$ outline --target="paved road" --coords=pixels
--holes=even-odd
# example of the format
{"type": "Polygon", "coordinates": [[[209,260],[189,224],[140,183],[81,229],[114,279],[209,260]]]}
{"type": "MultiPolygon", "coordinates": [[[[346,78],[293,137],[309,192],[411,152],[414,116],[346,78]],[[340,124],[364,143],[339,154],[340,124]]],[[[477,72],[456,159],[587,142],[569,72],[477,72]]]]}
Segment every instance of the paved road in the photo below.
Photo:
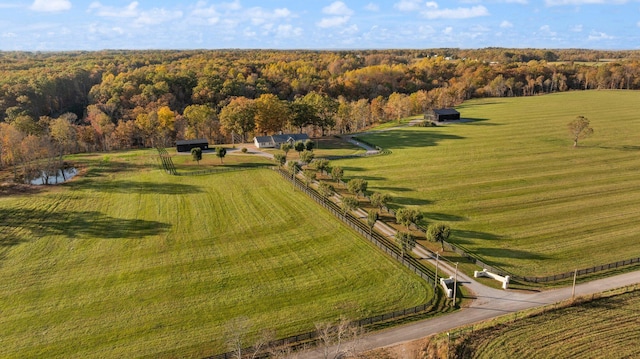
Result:
{"type": "MultiPolygon", "coordinates": [[[[453,313],[369,334],[359,340],[357,346],[359,351],[365,351],[389,346],[426,337],[435,334],[445,332],[458,327],[475,323],[510,313],[555,303],[572,298],[572,288],[570,287],[532,293],[517,291],[495,289],[482,285],[459,271],[457,275],[459,285],[466,287],[471,291],[474,299],[468,307],[453,313]]],[[[575,296],[589,295],[617,288],[640,283],[640,270],[604,279],[597,280],[577,285],[575,289],[575,296]]],[[[395,233],[393,229],[379,220],[375,227],[380,233],[392,238],[395,233]]],[[[305,359],[325,358],[321,349],[316,350],[302,353],[296,358],[305,359]]],[[[445,262],[439,261],[439,268],[443,273],[454,274],[455,269],[445,262]]],[[[415,248],[414,253],[423,258],[433,261],[432,254],[420,248],[415,248]]],[[[366,212],[359,208],[354,213],[357,217],[366,218],[366,212]]]]}
{"type": "MultiPolygon", "coordinates": [[[[458,327],[479,322],[506,314],[532,308],[556,303],[571,298],[573,289],[569,287],[539,292],[531,294],[506,290],[499,290],[485,287],[460,274],[461,285],[467,286],[482,287],[481,293],[475,292],[476,298],[468,308],[464,308],[457,312],[395,328],[372,333],[359,340],[357,346],[359,351],[365,351],[389,346],[423,338],[435,334],[445,332],[458,327]]],[[[590,295],[612,289],[640,283],[640,270],[604,279],[597,280],[577,285],[575,291],[576,296],[590,295]]],[[[301,359],[325,358],[321,350],[314,350],[296,356],[301,359]]]]}

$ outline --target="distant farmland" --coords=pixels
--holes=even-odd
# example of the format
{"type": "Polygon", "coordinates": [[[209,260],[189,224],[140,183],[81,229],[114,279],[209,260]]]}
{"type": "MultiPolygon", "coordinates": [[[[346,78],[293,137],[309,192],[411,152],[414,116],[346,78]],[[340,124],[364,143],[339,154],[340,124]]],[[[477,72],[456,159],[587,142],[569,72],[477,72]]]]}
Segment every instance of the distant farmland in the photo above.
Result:
{"type": "MultiPolygon", "coordinates": [[[[432,295],[430,287],[337,221],[334,217],[282,180],[273,170],[263,169],[195,177],[171,177],[158,169],[155,150],[76,156],[71,161],[83,164],[82,175],[69,183],[31,194],[0,197],[1,249],[0,266],[0,358],[47,357],[201,357],[227,351],[224,344],[229,323],[239,319],[247,322],[250,336],[265,328],[274,329],[279,337],[313,330],[316,322],[334,320],[343,314],[355,319],[422,304],[432,295]]],[[[226,164],[239,160],[228,157],[226,164]]]]}
{"type": "Polygon", "coordinates": [[[640,354],[640,292],[637,291],[592,301],[503,324],[499,324],[489,328],[478,330],[466,335],[460,344],[451,350],[458,354],[458,358],[496,359],[501,358],[530,358],[534,357],[545,358],[637,358],[640,354]]]}
{"type": "Polygon", "coordinates": [[[640,92],[626,91],[589,91],[557,94],[534,97],[471,100],[458,107],[463,117],[471,120],[466,123],[450,124],[433,128],[406,128],[364,135],[362,139],[392,151],[391,155],[373,158],[341,160],[334,163],[344,167],[346,176],[368,178],[370,190],[389,193],[394,197],[393,206],[417,206],[425,215],[423,223],[448,222],[454,230],[451,240],[489,263],[521,275],[547,275],[640,256],[640,178],[638,172],[640,162],[640,92]],[[587,117],[595,131],[593,136],[580,142],[579,147],[574,149],[567,133],[567,124],[578,115],[587,117]]]}

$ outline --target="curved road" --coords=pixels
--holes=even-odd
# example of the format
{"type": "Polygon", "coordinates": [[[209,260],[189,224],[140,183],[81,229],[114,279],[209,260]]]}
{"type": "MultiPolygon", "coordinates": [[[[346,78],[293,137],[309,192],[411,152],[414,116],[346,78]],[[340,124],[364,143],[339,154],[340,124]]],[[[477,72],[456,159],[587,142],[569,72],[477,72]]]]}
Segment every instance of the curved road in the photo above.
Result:
{"type": "MultiPolygon", "coordinates": [[[[496,289],[484,286],[459,271],[457,275],[459,285],[464,286],[472,292],[474,300],[469,306],[453,313],[416,322],[411,324],[371,333],[358,340],[357,344],[343,344],[342,347],[356,346],[359,352],[376,349],[419,339],[435,334],[445,332],[458,327],[475,323],[503,315],[541,306],[549,305],[572,298],[572,287],[549,290],[533,293],[496,289]]],[[[640,283],[640,271],[628,273],[576,285],[575,290],[575,296],[589,295],[626,286],[640,283]]],[[[322,347],[314,350],[302,353],[295,357],[302,359],[325,358],[322,347]]],[[[379,220],[374,227],[385,236],[393,237],[395,233],[393,229],[379,220]]],[[[416,246],[413,252],[422,258],[434,261],[432,254],[416,246]]],[[[455,269],[443,261],[439,261],[439,267],[442,272],[453,276],[455,269]]],[[[357,217],[366,218],[367,214],[361,208],[353,212],[357,217]]],[[[352,140],[356,144],[368,150],[369,148],[352,140]]],[[[335,353],[336,349],[332,347],[331,353],[335,353]]]]}

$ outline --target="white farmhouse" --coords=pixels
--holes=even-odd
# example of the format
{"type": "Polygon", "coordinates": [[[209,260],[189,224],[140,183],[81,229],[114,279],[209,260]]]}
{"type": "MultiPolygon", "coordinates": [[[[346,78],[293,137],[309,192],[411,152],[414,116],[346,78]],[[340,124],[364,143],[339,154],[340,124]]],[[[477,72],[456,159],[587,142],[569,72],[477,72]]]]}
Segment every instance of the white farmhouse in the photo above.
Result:
{"type": "Polygon", "coordinates": [[[298,141],[303,141],[309,140],[309,135],[302,133],[296,134],[283,134],[268,136],[256,136],[254,139],[254,143],[257,148],[279,148],[284,143],[288,143],[293,144],[298,141]]]}

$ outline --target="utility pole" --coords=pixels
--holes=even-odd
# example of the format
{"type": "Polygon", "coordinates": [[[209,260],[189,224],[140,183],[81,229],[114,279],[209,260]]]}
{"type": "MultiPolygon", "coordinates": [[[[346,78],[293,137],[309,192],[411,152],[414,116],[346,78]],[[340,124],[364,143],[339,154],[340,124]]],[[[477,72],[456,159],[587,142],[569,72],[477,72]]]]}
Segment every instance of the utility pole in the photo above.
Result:
{"type": "Polygon", "coordinates": [[[575,296],[575,289],[577,273],[577,268],[574,272],[573,282],[572,291],[572,300],[575,296]]]}
{"type": "Polygon", "coordinates": [[[454,283],[453,302],[454,308],[456,305],[457,287],[457,280],[458,266],[458,262],[456,262],[455,265],[455,270],[454,283]]]}
{"type": "Polygon", "coordinates": [[[434,291],[437,286],[438,280],[438,274],[439,256],[439,252],[436,252],[436,268],[435,272],[434,287],[434,291]]]}

